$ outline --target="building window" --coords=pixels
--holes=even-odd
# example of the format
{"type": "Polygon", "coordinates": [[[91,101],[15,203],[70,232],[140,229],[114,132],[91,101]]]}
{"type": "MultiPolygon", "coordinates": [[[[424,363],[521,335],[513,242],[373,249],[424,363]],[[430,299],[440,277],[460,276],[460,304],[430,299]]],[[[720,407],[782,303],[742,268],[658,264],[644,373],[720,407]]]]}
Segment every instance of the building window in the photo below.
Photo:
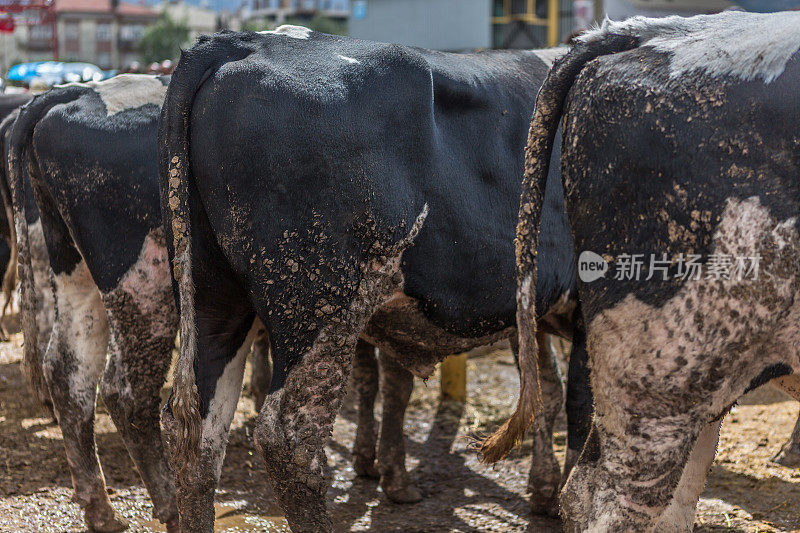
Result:
{"type": "Polygon", "coordinates": [[[35,25],[30,28],[30,40],[41,41],[50,41],[53,35],[52,30],[52,26],[49,24],[42,25],[35,25]]]}
{"type": "Polygon", "coordinates": [[[78,22],[65,22],[65,40],[75,41],[79,40],[80,34],[80,27],[78,22]]]}
{"type": "Polygon", "coordinates": [[[102,42],[111,42],[111,24],[106,22],[98,22],[96,26],[96,40],[102,42]]]}
{"type": "Polygon", "coordinates": [[[493,16],[497,17],[501,17],[506,15],[505,10],[505,4],[504,0],[494,0],[493,7],[493,16]]]}
{"type": "Polygon", "coordinates": [[[128,42],[136,42],[140,40],[143,36],[144,30],[144,26],[140,24],[134,24],[130,25],[125,25],[121,26],[120,31],[120,40],[128,42]]]}
{"type": "Polygon", "coordinates": [[[97,54],[96,59],[99,67],[107,69],[111,67],[111,60],[110,53],[106,52],[101,52],[97,54]]]}
{"type": "Polygon", "coordinates": [[[321,5],[321,9],[331,11],[343,13],[349,11],[349,0],[322,0],[321,5]]]}

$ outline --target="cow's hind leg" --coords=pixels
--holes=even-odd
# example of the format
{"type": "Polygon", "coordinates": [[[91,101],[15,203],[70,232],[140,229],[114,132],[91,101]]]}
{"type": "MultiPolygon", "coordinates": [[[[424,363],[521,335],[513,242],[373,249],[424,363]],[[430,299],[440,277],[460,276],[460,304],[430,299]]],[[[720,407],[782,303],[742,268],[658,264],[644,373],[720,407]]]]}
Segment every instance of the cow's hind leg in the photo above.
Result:
{"type": "MultiPolygon", "coordinates": [[[[798,417],[791,435],[789,439],[783,446],[781,450],[772,460],[774,462],[784,466],[796,468],[800,466],[800,414],[798,417]]],[[[798,401],[800,401],[800,378],[795,374],[772,380],[774,385],[788,394],[798,401]]]]}
{"type": "Polygon", "coordinates": [[[250,391],[253,397],[255,407],[256,411],[260,411],[268,393],[272,377],[272,372],[271,363],[269,355],[269,340],[265,328],[261,325],[252,346],[252,354],[251,363],[252,371],[250,381],[250,391]]]}
{"type": "Polygon", "coordinates": [[[544,334],[538,332],[537,339],[540,352],[538,359],[543,406],[541,422],[537,422],[533,435],[533,445],[531,466],[528,483],[532,514],[557,515],[558,510],[557,506],[558,490],[561,483],[561,470],[553,450],[553,429],[555,421],[563,403],[563,386],[551,344],[544,334]]]}
{"type": "MultiPolygon", "coordinates": [[[[346,319],[331,327],[327,327],[318,340],[305,349],[301,360],[288,374],[282,387],[268,396],[256,422],[255,443],[263,458],[272,487],[293,532],[327,532],[332,530],[332,524],[326,510],[325,495],[327,489],[325,444],[331,433],[335,416],[340,406],[355,345],[359,331],[352,331],[346,319]]],[[[273,349],[273,360],[276,365],[282,365],[285,359],[279,350],[273,349]]]]}
{"type": "Polygon", "coordinates": [[[772,458],[772,461],[783,466],[795,468],[800,467],[800,417],[799,415],[791,435],[789,439],[782,447],[780,451],[776,456],[772,458]]]}
{"type": "Polygon", "coordinates": [[[73,271],[52,276],[55,296],[56,314],[52,337],[43,361],[43,368],[61,429],[75,493],[73,498],[84,510],[86,522],[90,530],[101,532],[121,531],[127,528],[125,520],[115,512],[110,503],[101,466],[98,459],[94,431],[95,407],[98,382],[105,364],[108,341],[108,323],[100,294],[89,273],[85,264],[82,260],[75,266],[73,271]]]}
{"type": "MultiPolygon", "coordinates": [[[[108,362],[101,383],[101,394],[151,497],[154,507],[153,516],[171,528],[177,528],[177,510],[174,499],[174,486],[164,451],[159,423],[160,394],[170,362],[177,325],[177,317],[165,268],[164,279],[146,279],[147,269],[135,267],[117,288],[103,297],[110,323],[110,334],[108,362]]],[[[166,264],[166,249],[161,245],[160,263],[166,264]]]]}
{"type": "Polygon", "coordinates": [[[695,443],[669,507],[660,518],[654,531],[661,533],[683,533],[693,531],[693,527],[697,504],[701,494],[704,489],[708,472],[713,462],[716,453],[722,418],[716,421],[709,423],[700,434],[695,443]]]}
{"type": "Polygon", "coordinates": [[[590,375],[586,342],[586,334],[582,319],[576,310],[575,327],[569,361],[565,407],[567,420],[567,448],[562,477],[562,486],[566,481],[579,456],[589,435],[593,408],[593,400],[590,381],[590,375]]]}
{"type": "MultiPolygon", "coordinates": [[[[297,300],[308,302],[290,321],[275,319],[271,328],[274,366],[277,370],[272,389],[258,419],[255,435],[256,444],[263,456],[272,486],[294,532],[332,531],[332,524],[326,510],[325,495],[327,489],[325,444],[332,431],[333,423],[341,403],[355,347],[359,336],[376,307],[397,289],[402,279],[398,274],[399,251],[365,264],[360,283],[355,290],[337,286],[332,294],[351,293],[351,300],[336,304],[318,294],[297,294],[297,300]],[[316,324],[313,337],[307,334],[309,324],[316,324]],[[286,365],[290,359],[296,360],[294,366],[286,365]],[[289,372],[281,375],[280,368],[287,368],[289,372]]],[[[339,273],[342,279],[358,279],[357,274],[349,270],[339,273]]],[[[267,309],[259,309],[259,316],[267,316],[267,309]]],[[[412,239],[422,221],[418,221],[412,234],[412,239]]]]}
{"type": "Polygon", "coordinates": [[[353,381],[358,395],[358,416],[356,436],[353,452],[354,460],[354,470],[360,476],[379,478],[380,474],[375,464],[377,436],[375,428],[374,406],[379,387],[379,369],[374,347],[365,341],[359,340],[356,346],[353,367],[353,381]]]}
{"type": "Polygon", "coordinates": [[[405,413],[413,388],[413,375],[399,364],[394,358],[383,350],[380,350],[381,378],[381,390],[383,402],[381,429],[378,453],[378,462],[381,475],[381,486],[388,498],[397,503],[413,503],[422,500],[421,492],[410,483],[405,463],[406,456],[405,451],[403,426],[405,413]]]}
{"type": "Polygon", "coordinates": [[[228,440],[228,434],[241,392],[246,358],[256,334],[254,323],[254,314],[245,312],[241,309],[216,308],[210,316],[198,308],[196,321],[198,329],[197,344],[196,381],[200,402],[201,428],[197,460],[187,465],[177,452],[179,440],[185,437],[180,432],[171,411],[172,399],[162,413],[164,433],[173,470],[178,473],[177,499],[180,516],[180,530],[186,532],[212,532],[214,522],[214,494],[219,481],[228,440]]]}

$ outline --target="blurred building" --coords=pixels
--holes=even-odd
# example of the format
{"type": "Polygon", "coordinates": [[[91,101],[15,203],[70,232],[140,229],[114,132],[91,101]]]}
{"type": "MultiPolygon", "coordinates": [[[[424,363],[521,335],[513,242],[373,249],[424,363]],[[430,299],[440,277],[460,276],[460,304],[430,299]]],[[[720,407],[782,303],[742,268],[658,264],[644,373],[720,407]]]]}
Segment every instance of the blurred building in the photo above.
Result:
{"type": "Polygon", "coordinates": [[[194,42],[198,36],[205,34],[212,34],[222,29],[241,30],[241,20],[236,13],[217,12],[207,7],[194,5],[184,1],[169,0],[153,6],[158,12],[167,12],[173,20],[185,22],[189,29],[190,35],[190,42],[194,42]]]}
{"type": "Polygon", "coordinates": [[[604,13],[613,20],[622,20],[631,16],[640,15],[652,17],[661,17],[676,14],[686,16],[701,14],[716,13],[735,6],[735,2],[724,0],[602,0],[604,13]]]}
{"type": "Polygon", "coordinates": [[[483,48],[536,48],[558,43],[572,32],[573,0],[353,0],[349,31],[354,37],[419,46],[427,48],[456,51],[483,48]]]}
{"type": "Polygon", "coordinates": [[[492,29],[491,20],[492,0],[353,0],[353,11],[349,25],[349,35],[359,38],[443,50],[462,50],[480,48],[488,48],[492,46],[492,29]]]}
{"type": "Polygon", "coordinates": [[[15,35],[16,61],[53,60],[53,33],[55,29],[59,60],[65,61],[79,61],[92,63],[104,69],[118,68],[122,65],[138,60],[138,45],[147,26],[156,20],[159,12],[143,5],[120,2],[114,11],[110,0],[57,0],[55,4],[56,24],[48,23],[31,26],[18,26],[15,35]]]}
{"type": "Polygon", "coordinates": [[[322,15],[337,20],[346,21],[350,15],[351,0],[249,0],[249,8],[248,19],[258,19],[274,25],[281,25],[288,19],[310,20],[317,15],[322,15]]]}
{"type": "Polygon", "coordinates": [[[644,0],[603,0],[597,4],[602,4],[603,14],[614,20],[622,20],[629,17],[639,15],[653,17],[673,15],[690,16],[698,14],[713,14],[734,7],[738,7],[748,11],[759,12],[773,12],[794,9],[800,9],[800,0],[644,0]]]}

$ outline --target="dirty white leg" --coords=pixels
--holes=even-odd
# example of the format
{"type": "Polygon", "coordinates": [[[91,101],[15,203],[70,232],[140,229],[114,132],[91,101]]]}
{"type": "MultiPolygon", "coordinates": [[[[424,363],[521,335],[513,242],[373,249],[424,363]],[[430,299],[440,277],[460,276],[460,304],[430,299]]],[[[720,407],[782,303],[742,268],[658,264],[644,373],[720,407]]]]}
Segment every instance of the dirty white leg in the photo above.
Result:
{"type": "Polygon", "coordinates": [[[104,477],[97,455],[94,431],[95,406],[98,381],[105,365],[108,340],[108,325],[99,292],[92,280],[85,263],[81,261],[70,274],[53,275],[57,316],[52,337],[43,361],[43,367],[62,434],[75,492],[73,499],[83,507],[87,524],[90,530],[105,532],[123,531],[128,525],[112,508],[107,494],[104,477]]]}
{"type": "MultiPolygon", "coordinates": [[[[783,445],[779,453],[770,460],[783,466],[795,468],[800,467],[800,415],[799,415],[789,440],[783,445]]],[[[793,397],[795,400],[800,401],[800,377],[795,374],[775,379],[771,383],[778,388],[793,397]]]]}
{"type": "Polygon", "coordinates": [[[716,453],[722,419],[720,419],[707,425],[697,438],[688,462],[685,467],[672,501],[667,509],[659,520],[654,531],[661,533],[669,533],[692,532],[697,504],[701,494],[704,489],[708,472],[713,462],[716,453]]]}

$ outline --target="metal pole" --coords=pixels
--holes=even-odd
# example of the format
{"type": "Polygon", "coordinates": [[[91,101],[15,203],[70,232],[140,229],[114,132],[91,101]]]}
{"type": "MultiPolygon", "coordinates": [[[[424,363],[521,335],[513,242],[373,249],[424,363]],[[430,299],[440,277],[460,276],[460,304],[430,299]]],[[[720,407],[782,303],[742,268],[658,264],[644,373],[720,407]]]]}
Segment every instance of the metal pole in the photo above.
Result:
{"type": "Polygon", "coordinates": [[[549,47],[553,47],[559,45],[559,0],[548,0],[548,33],[547,42],[549,47]]]}
{"type": "Polygon", "coordinates": [[[467,353],[447,357],[441,364],[441,377],[440,386],[442,399],[447,400],[461,402],[465,402],[467,397],[466,384],[466,371],[467,353]]]}
{"type": "Polygon", "coordinates": [[[53,59],[58,62],[59,59],[59,47],[57,25],[58,20],[55,13],[53,13],[52,18],[53,18],[52,27],[52,43],[53,59]]]}

